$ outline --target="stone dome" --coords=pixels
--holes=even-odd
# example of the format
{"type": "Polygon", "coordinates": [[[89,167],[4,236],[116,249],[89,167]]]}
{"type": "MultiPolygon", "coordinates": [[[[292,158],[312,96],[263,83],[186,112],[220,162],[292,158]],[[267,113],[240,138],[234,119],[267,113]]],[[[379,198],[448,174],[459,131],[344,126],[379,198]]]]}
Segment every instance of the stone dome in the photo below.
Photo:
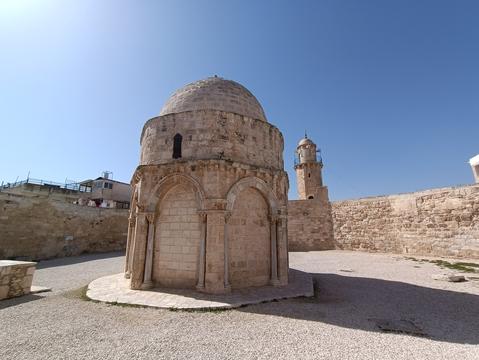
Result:
{"type": "Polygon", "coordinates": [[[234,81],[216,77],[211,77],[191,83],[177,90],[167,101],[161,110],[160,116],[176,113],[199,110],[216,110],[234,113],[255,119],[267,121],[261,105],[252,93],[242,85],[234,81]]]}

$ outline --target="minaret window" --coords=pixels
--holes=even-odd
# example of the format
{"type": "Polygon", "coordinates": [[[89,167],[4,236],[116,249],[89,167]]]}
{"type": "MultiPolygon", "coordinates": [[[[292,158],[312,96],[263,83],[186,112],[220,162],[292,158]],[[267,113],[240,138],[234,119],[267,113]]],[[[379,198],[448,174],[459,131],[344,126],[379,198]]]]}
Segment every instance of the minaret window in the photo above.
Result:
{"type": "Polygon", "coordinates": [[[314,199],[314,196],[310,195],[309,197],[308,195],[308,199],[314,199]]]}
{"type": "Polygon", "coordinates": [[[182,148],[181,150],[182,144],[182,135],[178,133],[174,136],[173,141],[173,158],[176,159],[181,158],[182,156],[182,148]]]}

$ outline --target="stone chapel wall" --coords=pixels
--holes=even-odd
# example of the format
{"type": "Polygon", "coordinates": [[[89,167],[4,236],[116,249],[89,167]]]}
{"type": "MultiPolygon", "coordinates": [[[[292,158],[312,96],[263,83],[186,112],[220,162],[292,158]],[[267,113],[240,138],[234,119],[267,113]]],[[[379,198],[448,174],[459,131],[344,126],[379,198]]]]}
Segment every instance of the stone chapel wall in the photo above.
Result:
{"type": "Polygon", "coordinates": [[[334,227],[334,240],[338,249],[373,251],[419,255],[479,258],[479,185],[472,185],[459,187],[436,189],[413,193],[342,201],[332,203],[332,212],[334,227]]]}
{"type": "Polygon", "coordinates": [[[165,115],[154,118],[146,122],[141,135],[141,164],[146,165],[170,163],[172,158],[173,140],[176,133],[182,134],[182,158],[191,160],[210,159],[225,159],[268,168],[283,169],[283,138],[281,132],[273,125],[261,120],[253,119],[240,115],[226,112],[210,110],[199,111],[165,115]]]}
{"type": "Polygon", "coordinates": [[[126,243],[128,220],[128,210],[96,208],[72,204],[70,200],[48,195],[42,196],[37,194],[30,196],[0,192],[0,259],[7,259],[18,258],[35,260],[78,255],[84,253],[107,252],[111,251],[124,250],[126,243]]]}

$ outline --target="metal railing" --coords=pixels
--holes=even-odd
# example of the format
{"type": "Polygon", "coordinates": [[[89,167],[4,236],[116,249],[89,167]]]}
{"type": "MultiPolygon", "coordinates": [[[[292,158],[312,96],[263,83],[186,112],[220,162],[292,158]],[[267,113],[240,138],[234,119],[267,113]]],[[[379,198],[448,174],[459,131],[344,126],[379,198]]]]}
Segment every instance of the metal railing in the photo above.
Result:
{"type": "Polygon", "coordinates": [[[6,183],[2,182],[0,186],[0,190],[3,189],[8,189],[17,187],[21,186],[25,184],[30,184],[43,186],[53,188],[64,189],[82,192],[91,192],[91,187],[84,186],[77,182],[73,182],[69,183],[70,182],[61,183],[39,179],[29,178],[20,181],[16,181],[12,183],[6,183]]]}

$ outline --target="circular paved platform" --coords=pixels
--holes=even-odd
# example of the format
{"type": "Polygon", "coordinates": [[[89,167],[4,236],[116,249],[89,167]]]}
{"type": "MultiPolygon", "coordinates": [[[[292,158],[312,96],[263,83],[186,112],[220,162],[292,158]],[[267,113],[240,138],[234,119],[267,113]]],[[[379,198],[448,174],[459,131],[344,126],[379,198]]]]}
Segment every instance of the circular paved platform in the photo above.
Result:
{"type": "Polygon", "coordinates": [[[264,287],[235,290],[230,294],[224,295],[214,295],[201,293],[192,290],[157,288],[150,290],[130,290],[129,285],[129,280],[125,279],[123,273],[102,277],[90,283],[86,294],[90,299],[104,302],[136,305],[160,308],[179,309],[225,309],[282,299],[314,295],[313,284],[311,275],[301,271],[289,269],[289,285],[280,287],[268,286],[264,287]]]}

